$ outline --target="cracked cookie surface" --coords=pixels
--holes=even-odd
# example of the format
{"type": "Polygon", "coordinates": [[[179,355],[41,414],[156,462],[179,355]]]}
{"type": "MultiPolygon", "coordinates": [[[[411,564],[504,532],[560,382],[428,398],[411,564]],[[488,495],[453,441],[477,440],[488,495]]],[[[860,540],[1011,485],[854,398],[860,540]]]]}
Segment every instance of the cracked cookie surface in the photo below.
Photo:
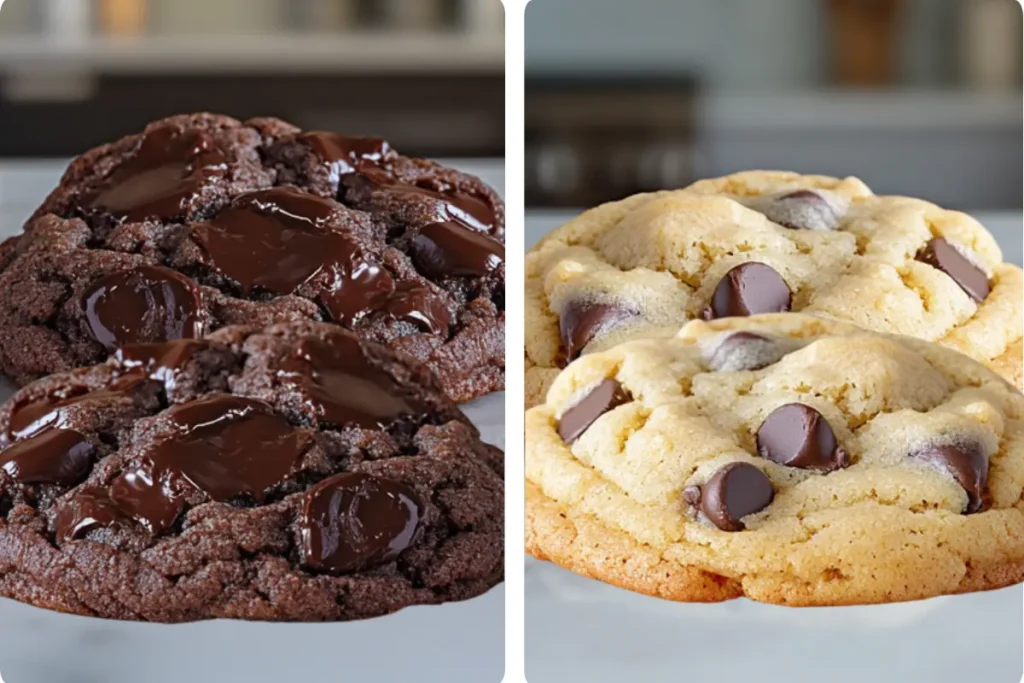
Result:
{"type": "Polygon", "coordinates": [[[945,347],[906,336],[887,335],[808,315],[786,313],[690,322],[674,338],[633,341],[579,358],[557,377],[545,401],[526,415],[527,548],[530,553],[591,577],[643,593],[683,601],[717,601],[745,595],[758,601],[794,605],[832,605],[892,602],[1006,586],[1024,580],[1024,395],[984,366],[945,347]]]}
{"type": "Polygon", "coordinates": [[[686,189],[638,195],[589,210],[553,232],[526,255],[526,404],[539,403],[558,370],[578,355],[605,349],[627,339],[672,336],[687,320],[798,310],[835,318],[878,331],[910,335],[949,346],[982,362],[1022,387],[1022,301],[1024,285],[1020,268],[1006,263],[992,236],[972,217],[913,198],[875,195],[860,181],[780,172],[751,171],[695,183],[686,189]]]}
{"type": "Polygon", "coordinates": [[[154,121],[142,132],[86,152],[71,163],[61,181],[25,226],[24,232],[0,246],[0,369],[20,385],[47,374],[100,362],[121,344],[197,337],[229,324],[259,325],[298,320],[330,321],[418,358],[437,374],[446,393],[456,401],[469,400],[504,387],[504,206],[495,193],[478,179],[429,161],[401,156],[383,140],[301,130],[283,121],[267,118],[242,122],[220,115],[195,114],[154,121]]]}
{"type": "Polygon", "coordinates": [[[108,618],[171,622],[213,618],[314,621],[355,619],[390,613],[406,606],[465,599],[487,591],[503,576],[503,459],[500,450],[487,445],[423,365],[328,323],[297,322],[257,328],[225,327],[204,339],[125,346],[104,364],[51,376],[22,388],[0,411],[0,594],[49,609],[108,618]]]}

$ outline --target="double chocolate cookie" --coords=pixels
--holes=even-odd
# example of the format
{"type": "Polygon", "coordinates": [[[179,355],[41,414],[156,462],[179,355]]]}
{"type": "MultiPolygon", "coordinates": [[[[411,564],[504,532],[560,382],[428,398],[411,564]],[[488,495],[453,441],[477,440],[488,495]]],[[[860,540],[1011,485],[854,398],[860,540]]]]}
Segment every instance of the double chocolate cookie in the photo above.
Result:
{"type": "Polygon", "coordinates": [[[123,345],[195,338],[228,324],[262,325],[293,320],[330,321],[418,358],[436,373],[446,394],[458,402],[504,387],[504,209],[499,197],[479,180],[431,162],[401,156],[382,140],[303,131],[275,118],[244,121],[200,113],[153,122],[142,132],[90,151],[73,161],[60,183],[17,236],[0,247],[0,369],[21,384],[47,374],[99,362],[123,345]]]}
{"type": "Polygon", "coordinates": [[[792,605],[834,605],[889,602],[1001,587],[1024,579],[1024,395],[983,365],[943,346],[903,336],[886,335],[809,315],[783,313],[689,322],[675,338],[632,341],[581,357],[557,377],[544,403],[526,413],[527,550],[579,573],[644,593],[681,601],[712,601],[744,596],[760,601],[792,605]]]}
{"type": "Polygon", "coordinates": [[[915,198],[875,195],[858,180],[755,171],[699,182],[683,190],[638,195],[587,211],[548,236],[526,256],[526,327],[527,404],[539,403],[558,370],[582,354],[602,350],[628,339],[671,336],[687,321],[800,310],[847,321],[877,331],[910,335],[953,348],[988,365],[1017,386],[1024,386],[1022,342],[1024,282],[1020,268],[1002,262],[1002,255],[992,236],[974,218],[915,198]]]}
{"type": "Polygon", "coordinates": [[[482,593],[503,578],[503,489],[501,452],[487,445],[422,365],[334,325],[299,321],[257,330],[230,326],[205,338],[122,346],[103,364],[52,376],[22,388],[0,411],[0,595],[61,611],[112,618],[173,622],[220,617],[263,620],[347,620],[389,613],[408,605],[464,599],[482,593]]]}

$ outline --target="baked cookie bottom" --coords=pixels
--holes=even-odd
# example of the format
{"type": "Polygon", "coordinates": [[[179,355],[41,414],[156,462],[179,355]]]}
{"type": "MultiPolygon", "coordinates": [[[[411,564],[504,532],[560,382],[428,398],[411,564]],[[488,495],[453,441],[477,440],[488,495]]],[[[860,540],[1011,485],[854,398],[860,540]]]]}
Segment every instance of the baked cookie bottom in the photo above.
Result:
{"type": "MultiPolygon", "coordinates": [[[[950,550],[942,552],[941,541],[931,544],[929,555],[919,546],[899,551],[889,549],[879,556],[878,566],[862,567],[857,577],[766,572],[730,575],[683,563],[670,557],[672,550],[662,552],[606,525],[592,515],[572,510],[566,505],[547,496],[536,484],[526,481],[526,551],[537,559],[549,561],[577,574],[638,593],[679,602],[719,602],[743,596],[759,602],[790,606],[842,606],[901,602],[945,595],[1003,588],[1024,581],[1024,510],[1016,509],[1016,515],[1004,515],[999,523],[1005,525],[1005,545],[1014,547],[1013,553],[963,560],[950,550]],[[948,572],[926,574],[933,557],[937,564],[948,565],[948,572]],[[893,572],[902,565],[903,570],[898,576],[893,572]]],[[[959,533],[971,536],[975,531],[963,530],[959,533]]],[[[851,543],[858,542],[854,534],[849,534],[851,543]]],[[[922,527],[930,524],[917,519],[922,527]]]]}

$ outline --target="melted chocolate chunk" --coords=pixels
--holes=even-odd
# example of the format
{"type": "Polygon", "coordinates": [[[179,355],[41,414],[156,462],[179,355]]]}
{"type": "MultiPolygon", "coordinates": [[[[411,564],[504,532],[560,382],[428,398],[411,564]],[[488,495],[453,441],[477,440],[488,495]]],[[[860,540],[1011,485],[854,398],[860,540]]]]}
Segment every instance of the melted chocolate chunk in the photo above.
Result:
{"type": "Polygon", "coordinates": [[[800,403],[790,403],[777,408],[764,421],[758,430],[756,439],[758,452],[762,457],[785,466],[829,472],[849,465],[849,459],[844,450],[838,445],[833,431],[825,418],[815,409],[800,403]]]}
{"type": "Polygon", "coordinates": [[[114,358],[119,366],[125,371],[139,374],[162,383],[168,391],[174,387],[178,375],[198,351],[209,348],[210,344],[206,341],[191,339],[182,339],[168,342],[130,345],[118,348],[115,352],[114,358]]]}
{"type": "Polygon", "coordinates": [[[599,384],[578,402],[564,413],[559,421],[558,432],[561,437],[567,444],[571,444],[583,434],[599,417],[617,407],[631,401],[632,397],[625,390],[620,383],[613,379],[606,379],[599,384]]]}
{"type": "Polygon", "coordinates": [[[437,277],[452,276],[483,277],[498,269],[504,261],[504,246],[500,242],[453,221],[445,221],[430,224],[423,227],[410,243],[410,251],[414,262],[420,271],[429,276],[437,277]]]}
{"type": "Polygon", "coordinates": [[[758,370],[778,362],[786,353],[785,349],[775,341],[754,333],[742,331],[730,334],[720,341],[710,356],[709,365],[715,371],[729,372],[758,370]]]}
{"type": "Polygon", "coordinates": [[[78,431],[66,429],[47,429],[32,437],[14,444],[0,454],[0,467],[19,483],[55,484],[62,486],[73,486],[84,480],[90,470],[94,449],[91,443],[78,431]]]}
{"type": "Polygon", "coordinates": [[[442,334],[446,332],[450,323],[450,314],[443,301],[429,288],[411,283],[402,283],[395,291],[384,307],[384,311],[395,320],[403,320],[419,326],[423,331],[435,334],[442,334]]]}
{"type": "Polygon", "coordinates": [[[246,295],[257,289],[282,294],[290,294],[325,270],[328,274],[328,283],[318,297],[335,320],[348,325],[384,304],[394,290],[394,281],[388,272],[367,258],[349,236],[331,229],[327,224],[339,209],[334,202],[293,188],[281,187],[246,194],[210,221],[192,227],[193,236],[206,252],[213,267],[223,275],[237,282],[246,295]]]}
{"type": "Polygon", "coordinates": [[[430,411],[429,407],[418,402],[411,392],[401,387],[384,371],[371,363],[358,339],[350,334],[338,331],[327,340],[305,339],[295,347],[293,353],[280,364],[279,377],[282,382],[291,385],[306,396],[307,402],[322,422],[337,427],[356,426],[368,429],[385,429],[400,418],[416,419],[430,411]]]}
{"type": "Polygon", "coordinates": [[[118,166],[99,189],[82,201],[86,211],[94,213],[109,213],[130,221],[153,219],[169,220],[185,216],[195,200],[227,173],[227,160],[208,133],[194,130],[184,131],[174,127],[153,129],[143,137],[136,152],[118,166]]]}
{"type": "Polygon", "coordinates": [[[336,133],[320,131],[311,131],[299,135],[297,139],[309,145],[313,152],[321,158],[329,168],[331,182],[336,183],[342,175],[354,173],[368,165],[377,165],[391,150],[389,144],[383,139],[369,137],[345,136],[336,133]]]}
{"type": "Polygon", "coordinates": [[[496,214],[490,202],[479,196],[453,189],[443,192],[421,185],[416,185],[400,182],[381,169],[365,164],[360,167],[358,174],[349,176],[344,183],[350,186],[361,186],[386,190],[391,194],[414,201],[419,198],[430,199],[437,203],[438,209],[434,216],[435,223],[453,221],[479,232],[489,232],[496,222],[496,214]]]}
{"type": "MultiPolygon", "coordinates": [[[[184,509],[184,495],[181,483],[172,478],[172,473],[167,471],[155,472],[141,468],[127,471],[115,479],[111,484],[108,495],[112,507],[107,522],[120,522],[126,519],[132,519],[139,523],[151,534],[156,535],[172,527],[184,509]]],[[[94,526],[100,526],[100,520],[95,520],[94,526]]]]}
{"type": "Polygon", "coordinates": [[[719,283],[714,292],[710,306],[704,312],[705,319],[739,316],[748,316],[761,313],[784,312],[789,311],[791,306],[791,291],[779,274],[772,267],[756,262],[747,262],[732,268],[719,283]]]}
{"type": "Polygon", "coordinates": [[[55,535],[61,541],[68,541],[83,538],[92,530],[116,525],[127,521],[116,504],[111,500],[107,491],[103,489],[96,489],[79,492],[62,506],[55,517],[55,535]]]}
{"type": "Polygon", "coordinates": [[[156,534],[172,526],[182,511],[189,487],[202,491],[215,501],[227,502],[244,495],[262,504],[267,490],[285,480],[295,469],[312,442],[309,434],[296,429],[261,401],[223,394],[213,394],[197,400],[173,406],[164,413],[177,429],[177,433],[157,443],[148,450],[140,465],[124,473],[111,485],[110,496],[121,512],[141,523],[152,533],[156,534]]]}
{"type": "Polygon", "coordinates": [[[954,478],[964,489],[968,496],[968,502],[964,512],[969,515],[982,509],[983,498],[989,472],[989,459],[980,444],[971,442],[955,444],[928,444],[911,452],[911,456],[941,470],[954,478]]]}
{"type": "Polygon", "coordinates": [[[201,331],[198,316],[201,304],[199,289],[194,281],[168,268],[147,265],[101,277],[90,284],[82,296],[82,306],[85,312],[87,326],[94,339],[109,350],[128,344],[166,341],[200,336],[201,331]]]}
{"type": "Polygon", "coordinates": [[[565,350],[566,361],[570,362],[578,357],[595,336],[624,321],[636,317],[636,312],[614,304],[587,303],[573,301],[565,305],[559,317],[562,345],[565,350]]]}
{"type": "Polygon", "coordinates": [[[306,493],[300,527],[303,564],[317,571],[344,573],[391,561],[414,542],[419,524],[424,512],[422,503],[412,490],[398,482],[359,472],[349,472],[336,475],[318,483],[306,493]]]}
{"type": "Polygon", "coordinates": [[[933,238],[916,254],[916,260],[926,263],[938,269],[950,277],[973,299],[978,302],[984,301],[990,292],[990,286],[988,277],[984,271],[967,258],[949,242],[942,238],[933,238]]]}
{"type": "Polygon", "coordinates": [[[839,217],[834,206],[827,198],[812,190],[800,190],[765,199],[763,203],[759,203],[759,207],[769,220],[791,229],[822,230],[833,230],[838,227],[839,217]]]}
{"type": "Polygon", "coordinates": [[[74,386],[60,393],[17,405],[13,408],[8,424],[8,439],[13,440],[23,439],[38,433],[45,428],[62,428],[67,426],[67,409],[76,404],[87,401],[105,401],[131,397],[132,392],[140,388],[146,383],[145,379],[137,377],[127,377],[116,380],[106,387],[90,390],[84,386],[74,386]]]}
{"type": "Polygon", "coordinates": [[[715,526],[724,531],[743,531],[745,527],[741,520],[745,516],[761,511],[770,505],[774,498],[774,488],[766,475],[751,464],[737,462],[721,467],[700,490],[699,503],[701,511],[715,526]]]}

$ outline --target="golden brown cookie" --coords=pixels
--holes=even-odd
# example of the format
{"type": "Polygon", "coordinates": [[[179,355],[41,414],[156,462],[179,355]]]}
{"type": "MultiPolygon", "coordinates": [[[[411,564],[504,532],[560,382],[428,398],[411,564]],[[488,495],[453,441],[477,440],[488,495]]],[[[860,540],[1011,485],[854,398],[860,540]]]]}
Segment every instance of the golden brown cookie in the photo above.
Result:
{"type": "Polygon", "coordinates": [[[913,198],[875,195],[860,181],[782,172],[751,171],[697,183],[683,190],[638,195],[589,210],[550,234],[526,256],[526,404],[538,404],[559,369],[579,355],[605,349],[627,339],[671,336],[686,320],[787,311],[805,311],[855,323],[868,329],[914,336],[954,348],[990,366],[1021,387],[1022,270],[1005,262],[992,236],[972,217],[913,198]]]}
{"type": "Polygon", "coordinates": [[[526,416],[527,550],[577,572],[639,592],[677,600],[714,601],[743,595],[760,601],[793,605],[832,605],[891,602],[1006,586],[1024,580],[1024,395],[983,365],[947,348],[909,337],[882,334],[814,316],[789,313],[690,322],[676,337],[633,341],[582,357],[559,375],[543,403],[526,416]]]}

